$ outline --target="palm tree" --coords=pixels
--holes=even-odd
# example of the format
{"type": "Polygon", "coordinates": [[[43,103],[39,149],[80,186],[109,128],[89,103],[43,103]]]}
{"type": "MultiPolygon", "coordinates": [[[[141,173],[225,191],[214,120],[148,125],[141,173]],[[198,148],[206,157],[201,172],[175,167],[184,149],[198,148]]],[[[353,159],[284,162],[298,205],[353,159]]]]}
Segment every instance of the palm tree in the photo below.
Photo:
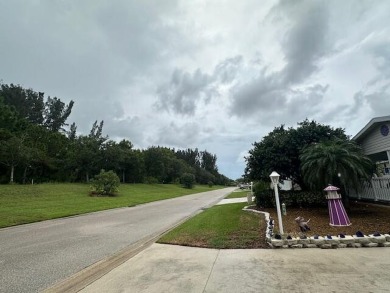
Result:
{"type": "MultiPolygon", "coordinates": [[[[321,190],[329,184],[338,185],[341,189],[343,194],[345,195],[348,188],[359,189],[362,179],[369,179],[373,171],[373,163],[368,157],[364,155],[362,149],[353,141],[337,139],[314,144],[304,149],[300,157],[301,161],[301,169],[305,181],[312,189],[321,190]]],[[[344,203],[348,208],[348,197],[344,196],[344,203]]]]}

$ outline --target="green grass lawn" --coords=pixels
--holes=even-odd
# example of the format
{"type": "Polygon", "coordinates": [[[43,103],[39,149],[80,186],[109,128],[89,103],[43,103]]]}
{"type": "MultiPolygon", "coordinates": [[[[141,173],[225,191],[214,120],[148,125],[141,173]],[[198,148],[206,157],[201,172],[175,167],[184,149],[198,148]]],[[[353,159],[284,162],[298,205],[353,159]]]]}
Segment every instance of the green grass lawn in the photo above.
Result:
{"type": "Polygon", "coordinates": [[[238,190],[233,192],[226,197],[227,198],[240,198],[244,197],[246,198],[248,193],[250,193],[250,191],[249,190],[245,190],[243,191],[238,189],[238,190]]]}
{"type": "Polygon", "coordinates": [[[263,215],[242,211],[242,209],[247,203],[237,203],[235,204],[230,204],[214,206],[192,218],[168,233],[158,240],[159,243],[182,245],[187,246],[204,247],[222,249],[253,248],[263,248],[267,247],[265,241],[265,231],[266,225],[263,215]]]}
{"type": "Polygon", "coordinates": [[[25,185],[0,185],[0,227],[4,227],[62,217],[114,208],[125,207],[165,199],[222,188],[221,186],[217,186],[211,187],[198,185],[191,189],[182,188],[181,186],[169,184],[157,184],[153,185],[145,184],[122,184],[119,188],[118,196],[112,197],[89,197],[90,185],[86,184],[68,184],[47,184],[25,185]]]}

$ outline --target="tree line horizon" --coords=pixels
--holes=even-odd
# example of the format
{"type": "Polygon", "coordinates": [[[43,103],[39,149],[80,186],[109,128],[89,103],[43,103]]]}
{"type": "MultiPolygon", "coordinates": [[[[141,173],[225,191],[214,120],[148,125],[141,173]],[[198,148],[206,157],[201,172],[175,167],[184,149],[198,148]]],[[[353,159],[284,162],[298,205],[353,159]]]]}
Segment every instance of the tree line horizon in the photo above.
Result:
{"type": "Polygon", "coordinates": [[[69,125],[67,121],[74,105],[73,99],[67,105],[56,97],[45,97],[43,92],[37,92],[31,89],[26,89],[19,85],[0,83],[0,183],[30,183],[33,179],[34,183],[53,182],[88,182],[102,170],[112,170],[117,174],[123,183],[179,183],[180,177],[186,173],[194,175],[197,183],[206,184],[228,185],[232,183],[231,179],[219,173],[217,165],[217,156],[205,150],[201,151],[196,148],[178,149],[161,146],[152,146],[145,149],[135,149],[131,141],[127,139],[123,139],[119,142],[109,139],[109,135],[103,136],[104,121],[95,120],[88,135],[77,134],[77,126],[74,122],[69,125]],[[69,126],[68,131],[63,127],[69,126]]]}

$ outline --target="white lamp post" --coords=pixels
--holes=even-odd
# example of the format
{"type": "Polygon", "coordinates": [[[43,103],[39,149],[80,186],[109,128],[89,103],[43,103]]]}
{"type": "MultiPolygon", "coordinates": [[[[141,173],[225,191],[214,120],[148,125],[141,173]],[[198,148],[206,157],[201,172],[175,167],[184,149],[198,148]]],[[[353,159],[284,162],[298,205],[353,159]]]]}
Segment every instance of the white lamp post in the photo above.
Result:
{"type": "Polygon", "coordinates": [[[279,231],[281,235],[284,234],[282,220],[281,212],[280,207],[279,197],[278,188],[279,179],[280,175],[277,172],[273,171],[270,175],[270,177],[274,187],[275,195],[277,210],[279,227],[279,231]]]}

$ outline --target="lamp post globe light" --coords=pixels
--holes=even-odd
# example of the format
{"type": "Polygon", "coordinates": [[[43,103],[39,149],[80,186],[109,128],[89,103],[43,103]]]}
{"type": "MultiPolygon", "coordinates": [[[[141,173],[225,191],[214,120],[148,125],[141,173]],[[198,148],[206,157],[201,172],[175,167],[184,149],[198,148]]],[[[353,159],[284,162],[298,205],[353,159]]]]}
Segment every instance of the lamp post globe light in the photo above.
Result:
{"type": "Polygon", "coordinates": [[[278,187],[279,179],[280,175],[277,172],[273,171],[270,175],[270,177],[274,187],[277,210],[278,220],[279,227],[279,231],[281,235],[284,234],[282,220],[280,205],[279,198],[278,187]]]}

